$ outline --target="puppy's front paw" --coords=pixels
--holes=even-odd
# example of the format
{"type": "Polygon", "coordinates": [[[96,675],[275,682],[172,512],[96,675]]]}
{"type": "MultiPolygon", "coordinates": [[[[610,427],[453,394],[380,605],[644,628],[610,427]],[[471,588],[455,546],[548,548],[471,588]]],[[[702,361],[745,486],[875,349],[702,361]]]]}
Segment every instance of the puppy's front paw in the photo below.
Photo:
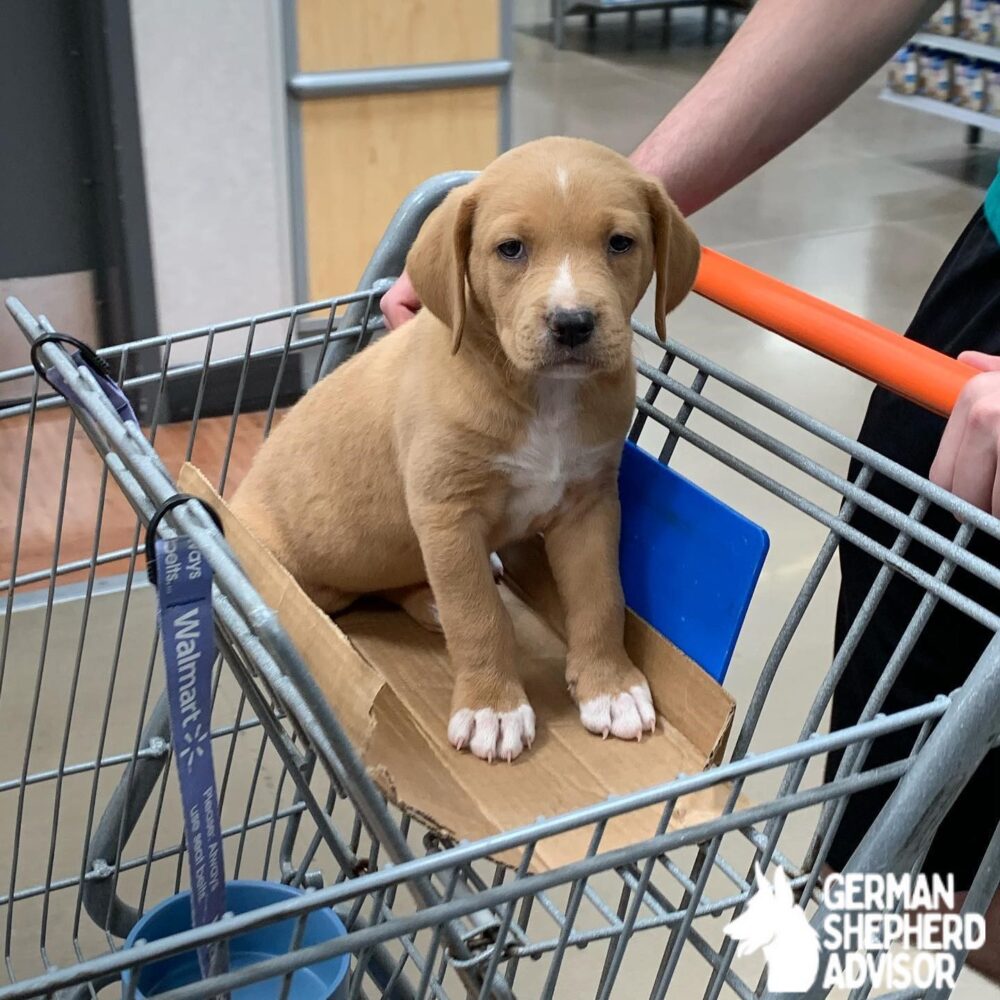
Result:
{"type": "Polygon", "coordinates": [[[604,694],[580,703],[579,707],[581,720],[585,728],[606,738],[609,734],[624,740],[641,740],[643,732],[655,730],[656,716],[648,685],[644,682],[618,694],[604,694]]]}
{"type": "Polygon", "coordinates": [[[491,708],[460,708],[453,712],[448,727],[449,741],[459,750],[468,748],[476,757],[492,762],[495,758],[511,762],[525,749],[530,748],[535,736],[535,717],[532,707],[526,702],[509,711],[498,711],[491,708]]]}
{"type": "Polygon", "coordinates": [[[610,735],[627,740],[640,740],[644,732],[656,730],[656,714],[648,684],[643,674],[626,659],[622,662],[598,660],[582,666],[571,663],[568,672],[568,680],[571,693],[579,706],[581,722],[587,730],[605,738],[610,735]]]}

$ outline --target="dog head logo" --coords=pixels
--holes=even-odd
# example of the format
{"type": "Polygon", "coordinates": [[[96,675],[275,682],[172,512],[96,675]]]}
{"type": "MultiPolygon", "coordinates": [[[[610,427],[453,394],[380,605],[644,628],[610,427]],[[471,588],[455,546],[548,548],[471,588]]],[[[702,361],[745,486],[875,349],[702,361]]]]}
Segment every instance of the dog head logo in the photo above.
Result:
{"type": "Polygon", "coordinates": [[[817,933],[809,923],[802,909],[795,904],[791,886],[781,868],[777,867],[773,887],[756,864],[756,892],[749,900],[743,913],[726,926],[724,933],[738,942],[736,955],[741,957],[763,949],[767,966],[769,991],[779,993],[803,993],[812,986],[818,973],[820,947],[817,933]]]}

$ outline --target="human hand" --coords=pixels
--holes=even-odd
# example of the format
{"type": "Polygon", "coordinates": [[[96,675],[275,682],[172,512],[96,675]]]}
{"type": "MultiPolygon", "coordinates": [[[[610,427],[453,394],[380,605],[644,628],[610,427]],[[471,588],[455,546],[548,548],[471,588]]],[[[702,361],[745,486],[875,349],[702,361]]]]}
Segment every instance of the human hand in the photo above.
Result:
{"type": "Polygon", "coordinates": [[[1000,357],[968,350],[959,355],[959,360],[981,370],[963,388],[948,421],[929,475],[931,481],[996,516],[1000,516],[1000,357]]]}
{"type": "Polygon", "coordinates": [[[420,308],[422,304],[405,270],[402,274],[384,295],[381,300],[381,309],[389,329],[393,329],[412,318],[420,308]]]}

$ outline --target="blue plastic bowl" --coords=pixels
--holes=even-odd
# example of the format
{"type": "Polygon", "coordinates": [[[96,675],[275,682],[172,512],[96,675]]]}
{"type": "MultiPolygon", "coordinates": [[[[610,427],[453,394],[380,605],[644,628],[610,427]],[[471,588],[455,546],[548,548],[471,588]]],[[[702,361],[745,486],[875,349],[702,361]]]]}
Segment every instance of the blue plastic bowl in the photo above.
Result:
{"type": "MultiPolygon", "coordinates": [[[[347,995],[349,955],[345,954],[295,971],[290,985],[289,1000],[339,1000],[347,995]]],[[[291,918],[282,922],[261,927],[230,939],[229,948],[230,970],[236,970],[288,952],[297,919],[291,918]]],[[[197,951],[193,950],[147,964],[139,970],[135,996],[139,1000],[196,982],[201,978],[197,951]]],[[[140,938],[150,942],[191,929],[191,904],[189,891],[167,899],[145,913],[126,938],[125,948],[133,947],[140,938]]],[[[274,882],[239,880],[228,882],[226,888],[227,908],[236,915],[303,895],[302,890],[274,882]]],[[[347,934],[344,925],[332,910],[322,909],[309,913],[300,946],[307,947],[347,934]]],[[[231,996],[240,1000],[271,1000],[280,996],[283,977],[278,976],[237,989],[231,996]]],[[[126,969],[123,978],[126,990],[133,973],[126,969]]]]}

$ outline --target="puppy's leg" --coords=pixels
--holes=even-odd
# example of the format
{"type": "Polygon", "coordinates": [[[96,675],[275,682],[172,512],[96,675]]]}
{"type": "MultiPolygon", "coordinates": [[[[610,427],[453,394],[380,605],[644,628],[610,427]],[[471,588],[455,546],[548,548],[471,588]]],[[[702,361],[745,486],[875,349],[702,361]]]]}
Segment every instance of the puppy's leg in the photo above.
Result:
{"type": "MultiPolygon", "coordinates": [[[[434,594],[429,584],[423,583],[407,587],[384,591],[379,595],[402,608],[419,624],[430,632],[443,633],[439,612],[434,594]]],[[[498,554],[494,552],[490,554],[491,569],[495,582],[499,582],[504,572],[503,564],[498,554]]]]}
{"type": "Polygon", "coordinates": [[[346,609],[357,599],[359,595],[346,593],[324,583],[299,582],[302,588],[311,600],[315,604],[328,615],[333,615],[346,609]]]}
{"type": "Polygon", "coordinates": [[[643,731],[655,729],[656,718],[649,687],[643,674],[631,663],[624,649],[624,602],[618,569],[620,507],[613,485],[592,498],[585,507],[574,507],[550,525],[545,534],[546,549],[564,609],[567,645],[567,680],[570,692],[579,707],[582,722],[586,729],[606,737],[610,734],[623,739],[641,739],[643,731]]]}
{"type": "Polygon", "coordinates": [[[495,584],[489,549],[475,517],[447,512],[414,517],[414,521],[449,652],[456,671],[448,733],[450,742],[458,749],[468,748],[475,756],[491,761],[496,758],[511,761],[534,741],[534,715],[514,668],[515,643],[512,623],[495,584]]]}
{"type": "Polygon", "coordinates": [[[429,631],[441,633],[443,630],[437,605],[433,592],[429,584],[424,583],[411,586],[383,591],[380,596],[397,605],[419,624],[429,631]]]}

